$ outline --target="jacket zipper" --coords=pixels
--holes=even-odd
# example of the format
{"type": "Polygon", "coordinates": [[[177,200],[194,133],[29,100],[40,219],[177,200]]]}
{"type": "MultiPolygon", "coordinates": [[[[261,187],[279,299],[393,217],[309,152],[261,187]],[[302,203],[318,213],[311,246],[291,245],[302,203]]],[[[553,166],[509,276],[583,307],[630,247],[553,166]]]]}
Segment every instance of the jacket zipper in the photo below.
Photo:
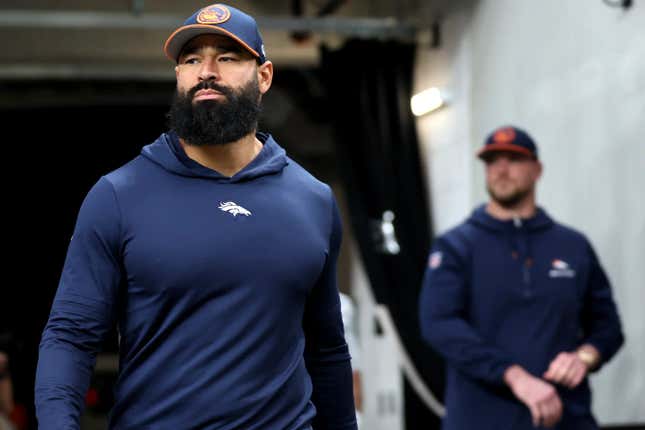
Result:
{"type": "MultiPolygon", "coordinates": [[[[532,296],[533,294],[531,286],[531,268],[533,264],[533,259],[529,256],[525,256],[525,257],[522,263],[523,293],[524,297],[528,298],[532,296]]],[[[519,230],[522,226],[522,219],[518,216],[514,216],[513,221],[515,228],[519,230]]]]}

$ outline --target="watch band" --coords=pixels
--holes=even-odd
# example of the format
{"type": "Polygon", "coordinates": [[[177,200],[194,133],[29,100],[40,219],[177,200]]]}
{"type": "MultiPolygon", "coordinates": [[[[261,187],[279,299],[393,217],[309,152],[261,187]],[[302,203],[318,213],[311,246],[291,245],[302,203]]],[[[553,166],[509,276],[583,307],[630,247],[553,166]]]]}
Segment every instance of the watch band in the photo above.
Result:
{"type": "Polygon", "coordinates": [[[578,349],[576,353],[578,357],[588,368],[592,368],[596,365],[597,359],[596,354],[584,349],[578,349]]]}

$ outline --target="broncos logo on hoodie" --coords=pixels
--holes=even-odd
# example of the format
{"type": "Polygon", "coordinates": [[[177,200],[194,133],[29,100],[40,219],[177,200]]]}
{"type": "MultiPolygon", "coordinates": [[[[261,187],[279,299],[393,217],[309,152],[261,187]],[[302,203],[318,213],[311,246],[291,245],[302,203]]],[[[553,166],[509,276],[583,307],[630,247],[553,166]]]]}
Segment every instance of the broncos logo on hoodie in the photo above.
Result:
{"type": "Polygon", "coordinates": [[[237,216],[239,213],[248,217],[252,215],[252,213],[246,209],[236,204],[235,202],[230,201],[228,202],[220,202],[219,209],[220,209],[233,215],[233,216],[237,216]]]}

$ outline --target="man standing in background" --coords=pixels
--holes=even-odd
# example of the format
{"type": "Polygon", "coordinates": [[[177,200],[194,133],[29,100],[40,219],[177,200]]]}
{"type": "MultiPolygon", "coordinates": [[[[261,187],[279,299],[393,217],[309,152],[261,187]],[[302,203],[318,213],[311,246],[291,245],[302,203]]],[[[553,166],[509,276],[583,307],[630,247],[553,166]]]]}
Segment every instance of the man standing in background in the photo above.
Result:
{"type": "Polygon", "coordinates": [[[593,430],[598,428],[591,412],[591,394],[587,376],[612,358],[623,342],[621,326],[608,279],[586,237],[578,232],[555,222],[536,204],[535,186],[542,172],[536,145],[527,133],[515,127],[502,127],[492,132],[477,155],[485,162],[489,203],[475,210],[467,221],[437,238],[431,251],[420,299],[420,322],[424,337],[446,360],[448,373],[445,397],[447,413],[442,426],[446,430],[497,429],[531,429],[537,427],[552,427],[560,429],[593,430]]]}

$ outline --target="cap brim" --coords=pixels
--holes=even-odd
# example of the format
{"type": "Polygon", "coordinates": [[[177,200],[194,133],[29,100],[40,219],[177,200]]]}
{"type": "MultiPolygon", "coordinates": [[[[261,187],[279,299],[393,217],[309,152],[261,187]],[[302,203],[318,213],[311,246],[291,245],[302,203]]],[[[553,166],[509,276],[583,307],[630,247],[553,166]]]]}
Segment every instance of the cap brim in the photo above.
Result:
{"type": "Polygon", "coordinates": [[[522,154],[529,157],[536,159],[536,155],[528,149],[520,146],[507,143],[494,143],[485,146],[478,151],[477,155],[479,159],[485,160],[488,155],[495,152],[510,152],[522,154]]]}
{"type": "Polygon", "coordinates": [[[169,36],[164,45],[164,52],[170,60],[177,62],[182,49],[186,43],[195,37],[205,34],[219,34],[224,35],[234,40],[255,57],[260,59],[260,54],[253,49],[245,42],[232,33],[222,28],[211,25],[197,24],[192,24],[179,28],[169,36]]]}

